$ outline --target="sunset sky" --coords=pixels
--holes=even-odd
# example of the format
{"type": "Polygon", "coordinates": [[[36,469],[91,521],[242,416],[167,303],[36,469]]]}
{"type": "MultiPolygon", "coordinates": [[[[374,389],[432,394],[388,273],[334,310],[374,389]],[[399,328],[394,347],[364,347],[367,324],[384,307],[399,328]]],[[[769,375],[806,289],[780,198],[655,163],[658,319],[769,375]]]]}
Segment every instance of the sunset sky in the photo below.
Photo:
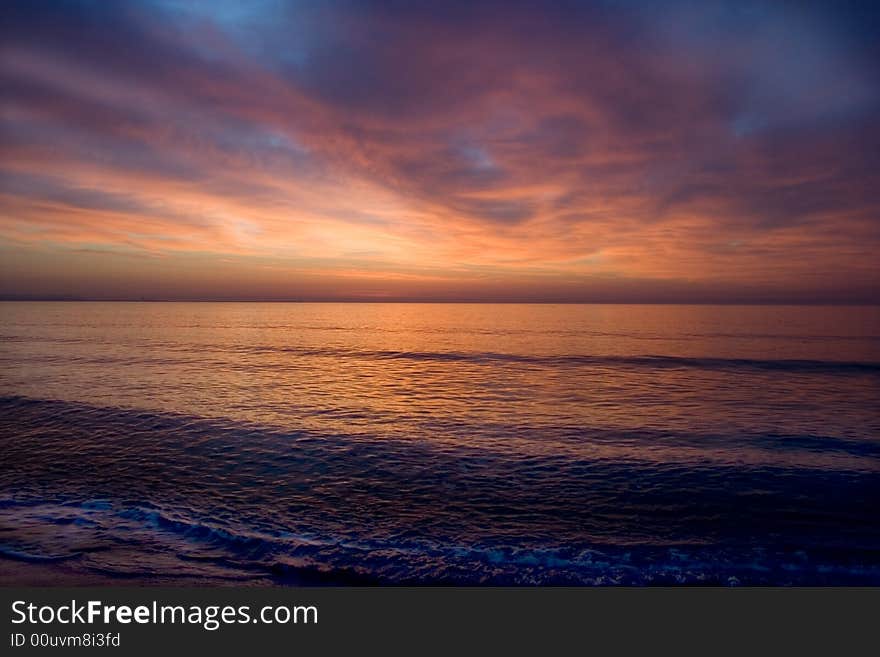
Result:
{"type": "Polygon", "coordinates": [[[3,2],[0,13],[0,294],[3,298],[362,299],[686,302],[878,302],[880,296],[880,10],[857,2],[335,2],[230,1],[50,2],[3,2]]]}

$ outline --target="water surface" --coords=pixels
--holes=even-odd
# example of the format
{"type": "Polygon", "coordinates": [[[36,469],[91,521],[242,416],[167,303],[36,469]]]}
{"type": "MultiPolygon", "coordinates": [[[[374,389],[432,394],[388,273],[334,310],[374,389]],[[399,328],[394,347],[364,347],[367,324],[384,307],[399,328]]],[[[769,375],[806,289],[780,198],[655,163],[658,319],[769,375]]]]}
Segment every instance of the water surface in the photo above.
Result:
{"type": "Polygon", "coordinates": [[[880,309],[869,307],[794,307],[450,304],[40,303],[0,303],[0,553],[11,559],[63,564],[85,574],[146,583],[170,573],[202,582],[295,583],[625,584],[679,583],[808,584],[880,584],[880,412],[880,309]]]}

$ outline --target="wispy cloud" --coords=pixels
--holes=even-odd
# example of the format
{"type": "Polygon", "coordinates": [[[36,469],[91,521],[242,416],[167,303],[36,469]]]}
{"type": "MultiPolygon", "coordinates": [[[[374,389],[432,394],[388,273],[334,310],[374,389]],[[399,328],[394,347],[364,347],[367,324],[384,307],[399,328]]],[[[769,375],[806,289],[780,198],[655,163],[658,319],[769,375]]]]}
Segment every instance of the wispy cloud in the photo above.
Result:
{"type": "Polygon", "coordinates": [[[880,271],[875,254],[880,243],[880,56],[871,35],[878,11],[862,4],[692,3],[462,3],[194,3],[172,1],[139,3],[15,2],[4,4],[0,43],[0,245],[15,256],[0,266],[1,293],[157,296],[226,296],[333,298],[367,297],[643,300],[876,300],[880,271]],[[150,267],[157,259],[178,278],[161,283],[150,267]],[[113,286],[91,274],[101,267],[114,270],[113,286]]]}

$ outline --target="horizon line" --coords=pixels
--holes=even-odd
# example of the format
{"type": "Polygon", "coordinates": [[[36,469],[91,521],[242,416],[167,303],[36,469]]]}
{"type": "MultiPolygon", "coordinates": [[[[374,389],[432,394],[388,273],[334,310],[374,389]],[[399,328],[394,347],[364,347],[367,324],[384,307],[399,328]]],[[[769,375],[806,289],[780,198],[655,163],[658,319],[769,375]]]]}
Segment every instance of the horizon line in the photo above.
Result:
{"type": "Polygon", "coordinates": [[[308,299],[286,298],[279,299],[273,298],[132,298],[62,297],[58,296],[28,297],[0,296],[0,302],[38,302],[89,303],[276,303],[299,304],[315,303],[328,304],[335,303],[358,304],[426,304],[497,305],[644,305],[735,306],[830,306],[875,307],[880,306],[880,301],[827,300],[805,301],[748,300],[710,300],[688,301],[634,300],[563,300],[467,299],[390,298],[386,299],[352,298],[326,298],[308,299]]]}

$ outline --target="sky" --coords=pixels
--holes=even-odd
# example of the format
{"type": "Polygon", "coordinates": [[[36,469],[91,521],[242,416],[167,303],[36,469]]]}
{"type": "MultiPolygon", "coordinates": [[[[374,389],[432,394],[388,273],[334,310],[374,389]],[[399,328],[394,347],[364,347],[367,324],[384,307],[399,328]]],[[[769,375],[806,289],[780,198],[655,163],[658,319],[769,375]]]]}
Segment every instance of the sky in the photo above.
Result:
{"type": "Polygon", "coordinates": [[[524,301],[703,303],[880,303],[880,10],[868,2],[655,2],[624,0],[593,2],[318,2],[255,0],[246,2],[6,0],[0,7],[0,298],[524,301]]]}

